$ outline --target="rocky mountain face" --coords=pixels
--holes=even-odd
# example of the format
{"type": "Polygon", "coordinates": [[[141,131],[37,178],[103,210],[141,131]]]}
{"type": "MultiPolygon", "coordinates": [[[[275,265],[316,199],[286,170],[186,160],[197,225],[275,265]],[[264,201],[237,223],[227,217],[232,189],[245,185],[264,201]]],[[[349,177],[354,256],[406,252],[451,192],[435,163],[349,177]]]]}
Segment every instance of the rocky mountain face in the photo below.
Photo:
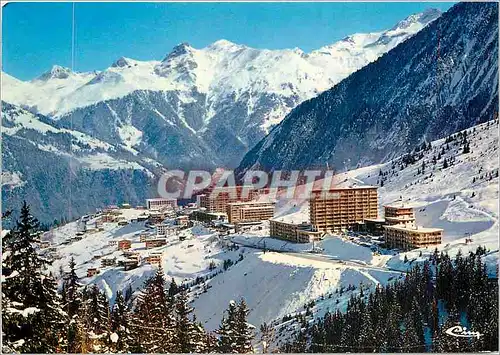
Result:
{"type": "Polygon", "coordinates": [[[422,142],[440,138],[457,131],[491,119],[497,114],[498,100],[498,3],[459,3],[421,31],[380,58],[356,72],[329,90],[297,107],[244,157],[238,169],[240,173],[252,168],[259,167],[267,170],[284,169],[298,169],[329,164],[330,168],[341,170],[385,161],[409,150],[422,142]]]}
{"type": "Polygon", "coordinates": [[[436,9],[410,16],[386,31],[351,35],[338,42],[308,53],[298,49],[260,50],[222,40],[198,50],[186,43],[178,44],[162,61],[140,61],[121,57],[104,71],[78,73],[57,65],[31,81],[22,81],[2,72],[2,117],[3,163],[2,184],[4,208],[17,207],[24,198],[32,205],[35,213],[45,222],[64,216],[85,214],[96,207],[124,202],[138,204],[147,196],[155,195],[155,182],[162,169],[236,167],[244,154],[260,140],[298,104],[321,93],[406,40],[440,16],[436,9]]]}

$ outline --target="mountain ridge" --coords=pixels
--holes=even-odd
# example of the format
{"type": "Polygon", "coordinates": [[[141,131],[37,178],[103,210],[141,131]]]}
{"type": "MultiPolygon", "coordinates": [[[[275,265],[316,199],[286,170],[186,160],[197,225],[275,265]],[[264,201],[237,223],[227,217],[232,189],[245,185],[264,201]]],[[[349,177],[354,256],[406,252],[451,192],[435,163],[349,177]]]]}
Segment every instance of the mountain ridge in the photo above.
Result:
{"type": "Polygon", "coordinates": [[[412,148],[423,141],[435,139],[493,118],[495,113],[495,103],[498,99],[498,64],[495,55],[498,51],[498,23],[494,20],[498,10],[497,5],[465,4],[456,5],[434,22],[407,41],[356,72],[332,88],[298,106],[244,157],[238,169],[240,173],[257,166],[266,170],[297,169],[328,164],[338,170],[342,170],[385,161],[412,148]]]}

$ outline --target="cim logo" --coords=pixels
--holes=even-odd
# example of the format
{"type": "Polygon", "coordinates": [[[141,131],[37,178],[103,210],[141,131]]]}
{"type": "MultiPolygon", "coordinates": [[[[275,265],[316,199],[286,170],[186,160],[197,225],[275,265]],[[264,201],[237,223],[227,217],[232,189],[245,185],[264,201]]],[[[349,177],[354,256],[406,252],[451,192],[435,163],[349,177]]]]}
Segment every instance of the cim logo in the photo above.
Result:
{"type": "Polygon", "coordinates": [[[447,334],[456,337],[468,338],[472,338],[477,337],[479,340],[480,336],[484,336],[480,332],[468,331],[467,328],[460,325],[459,325],[448,328],[445,332],[447,334]]]}

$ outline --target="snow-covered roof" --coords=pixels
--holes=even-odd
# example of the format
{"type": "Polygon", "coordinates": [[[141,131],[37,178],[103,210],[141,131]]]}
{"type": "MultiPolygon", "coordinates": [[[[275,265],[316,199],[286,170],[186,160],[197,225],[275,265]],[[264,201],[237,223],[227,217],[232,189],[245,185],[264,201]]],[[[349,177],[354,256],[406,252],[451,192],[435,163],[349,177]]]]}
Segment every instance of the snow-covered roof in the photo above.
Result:
{"type": "Polygon", "coordinates": [[[384,226],[384,228],[389,229],[393,229],[407,231],[415,232],[428,233],[437,232],[441,232],[444,230],[440,228],[434,228],[418,226],[395,225],[394,225],[392,226],[384,226]]]}

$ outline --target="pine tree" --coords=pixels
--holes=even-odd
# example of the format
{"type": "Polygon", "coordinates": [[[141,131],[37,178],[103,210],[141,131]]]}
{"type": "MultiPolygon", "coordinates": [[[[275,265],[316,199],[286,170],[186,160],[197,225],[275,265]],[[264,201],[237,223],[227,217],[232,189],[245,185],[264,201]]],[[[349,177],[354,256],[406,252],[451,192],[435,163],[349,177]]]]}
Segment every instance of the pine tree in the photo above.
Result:
{"type": "Polygon", "coordinates": [[[113,341],[114,345],[112,345],[114,352],[128,352],[130,346],[132,342],[131,335],[129,327],[130,317],[130,313],[125,301],[125,299],[120,291],[117,291],[115,299],[115,303],[112,310],[111,319],[111,331],[116,334],[117,337],[112,336],[117,340],[113,341]]]}
{"type": "Polygon", "coordinates": [[[243,298],[239,304],[237,309],[236,322],[236,333],[237,337],[236,341],[237,347],[236,349],[238,353],[245,353],[252,352],[253,348],[252,346],[253,332],[253,326],[249,325],[247,321],[249,310],[243,298]]]}
{"type": "Polygon", "coordinates": [[[43,273],[50,262],[40,256],[34,248],[40,234],[38,220],[31,215],[29,207],[25,201],[20,212],[20,217],[14,230],[10,232],[3,244],[4,266],[3,275],[5,279],[2,289],[3,294],[6,298],[5,304],[9,306],[8,312],[3,312],[2,319],[8,325],[3,327],[4,340],[19,352],[55,352],[59,343],[65,343],[62,338],[66,315],[62,310],[56,286],[51,276],[43,273]]]}
{"type": "Polygon", "coordinates": [[[134,340],[136,346],[130,351],[137,352],[159,352],[161,353],[174,352],[176,343],[175,334],[175,318],[174,311],[165,291],[165,281],[161,267],[154,276],[146,281],[144,290],[138,295],[132,318],[131,328],[133,332],[134,340]]]}
{"type": "MultiPolygon", "coordinates": [[[[20,330],[18,324],[23,324],[23,317],[12,305],[12,301],[8,295],[2,290],[2,335],[2,353],[15,353],[16,343],[20,336],[19,334],[20,330]]],[[[2,277],[4,282],[11,277],[16,277],[17,273],[13,273],[8,267],[10,256],[10,251],[6,250],[6,243],[5,241],[11,237],[10,232],[2,239],[2,277]]],[[[2,222],[8,217],[4,213],[2,216],[2,222]]]]}
{"type": "Polygon", "coordinates": [[[441,328],[437,336],[434,341],[433,348],[433,352],[445,352],[449,353],[456,352],[463,352],[465,349],[467,340],[449,335],[445,333],[446,330],[454,326],[459,325],[458,318],[456,313],[451,313],[446,321],[441,328]]]}
{"type": "Polygon", "coordinates": [[[365,310],[363,313],[361,323],[362,321],[362,325],[358,341],[358,345],[359,347],[358,352],[373,352],[376,341],[374,335],[374,331],[369,311],[365,310]]]}
{"type": "Polygon", "coordinates": [[[463,152],[461,153],[466,154],[470,153],[470,147],[468,142],[466,141],[465,140],[463,148],[463,152]]]}
{"type": "Polygon", "coordinates": [[[216,340],[210,344],[208,342],[208,336],[203,327],[201,322],[197,322],[196,316],[194,314],[192,319],[193,329],[192,333],[191,344],[192,352],[199,353],[204,353],[209,352],[208,350],[213,348],[216,344],[216,340]]]}
{"type": "Polygon", "coordinates": [[[96,285],[92,285],[85,290],[81,317],[86,331],[87,345],[91,352],[108,352],[110,347],[110,323],[109,304],[107,299],[103,292],[102,293],[96,285]]]}
{"type": "Polygon", "coordinates": [[[208,353],[216,353],[218,349],[218,340],[216,334],[212,333],[205,333],[204,347],[203,352],[208,353]]]}
{"type": "Polygon", "coordinates": [[[406,319],[404,323],[405,323],[405,330],[403,335],[402,344],[402,352],[417,352],[421,345],[421,343],[416,330],[414,326],[414,323],[412,319],[406,319]]]}
{"type": "Polygon", "coordinates": [[[39,331],[44,332],[38,336],[45,342],[44,347],[45,347],[44,352],[64,351],[67,346],[67,341],[66,336],[67,332],[68,318],[67,313],[63,311],[62,299],[61,295],[57,292],[57,284],[51,274],[50,274],[42,279],[42,301],[45,305],[39,314],[41,327],[40,325],[39,331]]]}
{"type": "Polygon", "coordinates": [[[187,353],[194,352],[194,344],[192,344],[192,340],[194,340],[194,325],[189,318],[189,316],[193,309],[188,305],[187,298],[187,293],[183,290],[177,295],[175,304],[176,308],[176,345],[177,347],[175,351],[179,353],[187,353]]]}
{"type": "Polygon", "coordinates": [[[179,292],[179,288],[176,283],[174,278],[172,277],[168,291],[168,295],[171,300],[172,303],[173,301],[173,297],[179,292]]]}
{"type": "Polygon", "coordinates": [[[381,350],[384,352],[400,352],[402,344],[402,338],[400,328],[401,309],[398,303],[394,303],[389,305],[389,312],[387,312],[387,320],[385,330],[385,340],[381,350]]]}
{"type": "Polygon", "coordinates": [[[82,350],[83,325],[80,316],[80,310],[82,301],[81,284],[75,270],[76,264],[72,256],[69,263],[70,270],[63,283],[63,308],[66,312],[68,316],[67,343],[66,351],[70,353],[76,353],[83,352],[82,350]]]}
{"type": "Polygon", "coordinates": [[[231,301],[227,310],[226,311],[227,315],[222,318],[221,324],[217,332],[219,336],[218,345],[218,353],[237,353],[237,334],[236,329],[238,308],[236,302],[231,301]]]}

